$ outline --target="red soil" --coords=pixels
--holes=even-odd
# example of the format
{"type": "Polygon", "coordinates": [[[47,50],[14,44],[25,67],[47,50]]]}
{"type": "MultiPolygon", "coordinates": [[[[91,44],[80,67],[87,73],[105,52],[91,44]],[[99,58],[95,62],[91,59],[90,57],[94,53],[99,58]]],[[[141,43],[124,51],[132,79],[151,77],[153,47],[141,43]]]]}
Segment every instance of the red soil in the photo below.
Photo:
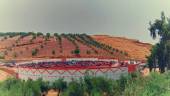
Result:
{"type": "MultiPolygon", "coordinates": [[[[6,51],[5,58],[7,60],[13,59],[18,60],[28,60],[33,59],[52,58],[71,57],[77,57],[76,55],[72,53],[76,48],[74,44],[69,40],[66,38],[62,36],[62,49],[61,47],[60,49],[59,40],[53,37],[49,38],[50,39],[46,41],[42,36],[38,37],[35,39],[31,41],[32,37],[33,36],[29,36],[22,38],[19,39],[19,36],[15,36],[17,37],[9,38],[8,38],[4,40],[1,39],[0,46],[0,52],[2,52],[6,51]],[[33,56],[32,55],[32,50],[34,49],[38,49],[38,51],[37,55],[33,56]],[[52,51],[55,51],[55,54],[52,54],[52,51]],[[60,51],[63,50],[63,52],[60,51]]],[[[134,40],[117,37],[103,36],[100,35],[96,36],[92,36],[92,38],[93,38],[99,42],[110,45],[114,48],[117,48],[118,50],[125,51],[128,53],[131,58],[143,60],[144,59],[145,61],[145,55],[149,55],[150,52],[149,51],[151,47],[151,45],[149,44],[142,43],[134,40]]],[[[118,52],[115,52],[112,54],[109,52],[100,48],[94,47],[96,46],[90,45],[90,46],[84,43],[80,42],[76,40],[75,42],[78,46],[80,50],[80,57],[96,57],[103,58],[101,57],[113,58],[124,59],[129,57],[122,54],[118,52]],[[94,51],[95,49],[98,53],[97,55],[94,51]],[[87,51],[90,51],[90,54],[87,54],[87,51]]]]}

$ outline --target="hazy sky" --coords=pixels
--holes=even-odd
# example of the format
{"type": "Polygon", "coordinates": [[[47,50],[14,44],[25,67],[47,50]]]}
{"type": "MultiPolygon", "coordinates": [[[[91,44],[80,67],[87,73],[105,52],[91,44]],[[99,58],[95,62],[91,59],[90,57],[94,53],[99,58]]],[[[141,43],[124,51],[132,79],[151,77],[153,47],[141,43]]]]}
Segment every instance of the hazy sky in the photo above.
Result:
{"type": "Polygon", "coordinates": [[[148,26],[149,28],[148,22],[160,17],[161,11],[164,11],[167,16],[170,16],[170,0],[0,0],[0,32],[11,32],[18,31],[16,32],[30,31],[53,32],[57,32],[61,33],[65,32],[69,33],[70,32],[78,33],[99,34],[107,34],[115,36],[122,36],[130,38],[138,39],[145,42],[153,42],[149,35],[148,26]]]}

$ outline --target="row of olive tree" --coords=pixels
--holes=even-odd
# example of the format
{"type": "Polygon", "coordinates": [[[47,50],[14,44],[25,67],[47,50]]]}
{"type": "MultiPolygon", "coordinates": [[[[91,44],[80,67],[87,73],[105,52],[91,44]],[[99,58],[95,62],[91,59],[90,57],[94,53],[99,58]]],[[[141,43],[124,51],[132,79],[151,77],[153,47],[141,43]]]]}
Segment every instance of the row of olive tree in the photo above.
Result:
{"type": "Polygon", "coordinates": [[[71,34],[62,34],[62,36],[71,42],[75,47],[75,48],[72,52],[73,54],[77,55],[81,54],[80,53],[79,45],[77,44],[75,39],[71,37],[71,34]]]}
{"type": "Polygon", "coordinates": [[[79,42],[89,47],[91,50],[87,50],[86,52],[87,54],[91,54],[92,52],[96,54],[99,52],[93,47],[94,46],[90,44],[84,40],[82,39],[84,38],[80,38],[82,37],[80,36],[84,34],[70,34],[70,37],[77,41],[78,42],[79,42]]]}

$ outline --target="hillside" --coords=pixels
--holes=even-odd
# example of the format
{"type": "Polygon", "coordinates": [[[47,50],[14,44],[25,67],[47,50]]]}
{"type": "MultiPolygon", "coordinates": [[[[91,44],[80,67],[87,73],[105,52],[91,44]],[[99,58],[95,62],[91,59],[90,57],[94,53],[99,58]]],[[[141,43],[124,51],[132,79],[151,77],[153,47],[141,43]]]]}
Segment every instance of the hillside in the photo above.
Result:
{"type": "Polygon", "coordinates": [[[144,58],[150,54],[150,50],[152,46],[151,44],[139,42],[138,40],[129,39],[122,37],[113,37],[106,35],[94,35],[91,37],[99,42],[110,45],[111,46],[114,48],[127,52],[129,54],[130,58],[134,59],[145,60],[146,60],[146,58],[144,58]]]}
{"type": "Polygon", "coordinates": [[[20,33],[16,33],[0,34],[1,38],[0,39],[1,40],[0,45],[0,56],[2,59],[9,60],[14,60],[12,59],[19,60],[27,60],[36,59],[53,58],[80,57],[85,57],[89,58],[93,57],[102,58],[110,58],[127,59],[129,58],[128,53],[125,51],[120,50],[116,48],[111,47],[103,43],[99,42],[98,42],[90,36],[85,34],[60,34],[60,35],[56,33],[54,34],[46,33],[48,34],[44,35],[41,33],[35,33],[31,32],[27,33],[22,32],[20,33]]]}

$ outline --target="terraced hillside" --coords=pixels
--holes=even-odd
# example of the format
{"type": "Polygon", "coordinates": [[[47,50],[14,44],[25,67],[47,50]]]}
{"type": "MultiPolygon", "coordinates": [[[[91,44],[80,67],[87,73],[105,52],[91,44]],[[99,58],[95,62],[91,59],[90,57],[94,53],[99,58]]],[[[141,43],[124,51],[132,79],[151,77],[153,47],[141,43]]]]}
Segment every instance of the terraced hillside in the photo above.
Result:
{"type": "Polygon", "coordinates": [[[94,36],[90,36],[94,39],[99,42],[110,45],[111,46],[114,48],[127,52],[129,56],[132,60],[133,57],[133,59],[146,60],[146,55],[147,57],[150,53],[150,50],[152,46],[151,44],[139,42],[138,40],[129,39],[122,37],[113,37],[106,35],[92,35],[94,36]]]}
{"type": "Polygon", "coordinates": [[[3,59],[9,60],[13,59],[18,60],[40,59],[49,58],[53,58],[72,57],[89,57],[108,58],[112,58],[125,59],[129,58],[129,56],[127,52],[114,48],[103,43],[97,41],[90,36],[85,34],[61,34],[53,33],[55,34],[46,33],[48,34],[43,34],[39,32],[38,33],[28,32],[29,33],[24,32],[20,32],[18,33],[14,32],[10,32],[8,33],[0,33],[0,58],[3,59]]]}

